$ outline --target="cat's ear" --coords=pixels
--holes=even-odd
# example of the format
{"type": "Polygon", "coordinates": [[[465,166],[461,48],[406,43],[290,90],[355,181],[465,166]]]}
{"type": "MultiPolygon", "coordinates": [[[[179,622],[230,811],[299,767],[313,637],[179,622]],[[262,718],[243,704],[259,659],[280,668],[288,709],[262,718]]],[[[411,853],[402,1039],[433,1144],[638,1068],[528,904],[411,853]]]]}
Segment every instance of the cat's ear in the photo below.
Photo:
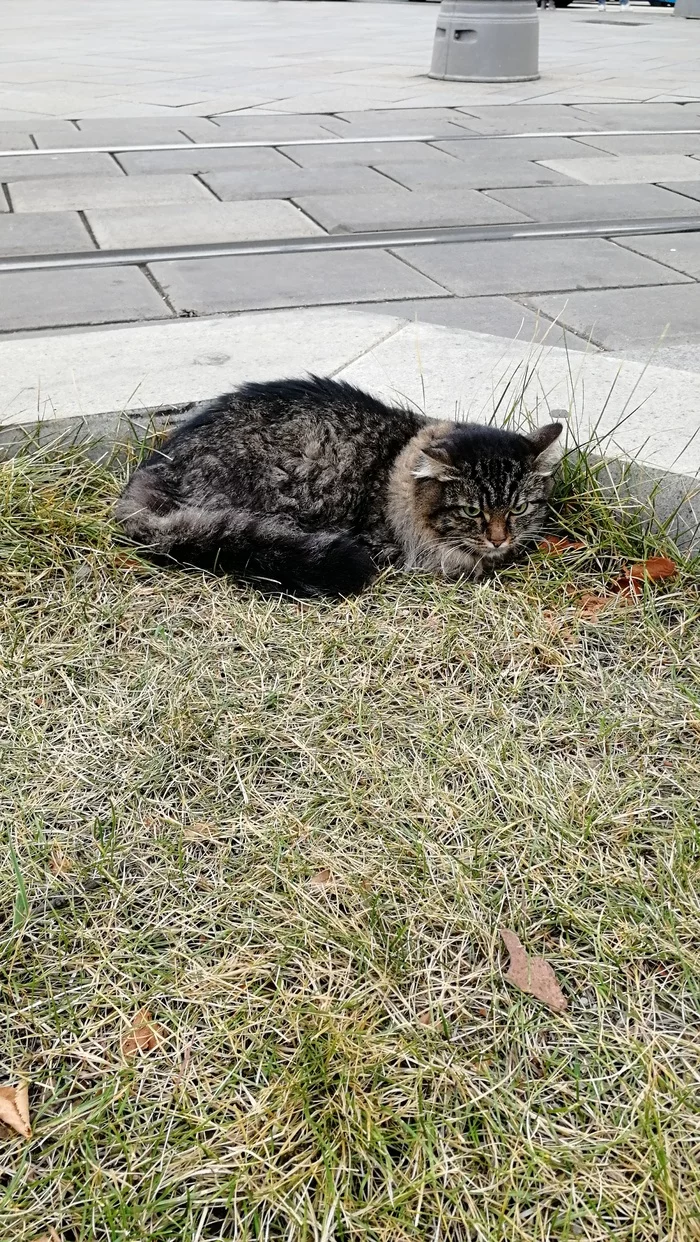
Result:
{"type": "Polygon", "coordinates": [[[562,455],[562,449],[560,438],[563,427],[562,422],[555,422],[538,428],[528,436],[536,454],[533,468],[536,473],[545,476],[552,475],[562,455]]]}
{"type": "Polygon", "coordinates": [[[440,445],[431,445],[429,449],[420,452],[411,474],[416,480],[431,479],[440,482],[447,482],[456,478],[457,474],[450,460],[448,453],[440,445]]]}

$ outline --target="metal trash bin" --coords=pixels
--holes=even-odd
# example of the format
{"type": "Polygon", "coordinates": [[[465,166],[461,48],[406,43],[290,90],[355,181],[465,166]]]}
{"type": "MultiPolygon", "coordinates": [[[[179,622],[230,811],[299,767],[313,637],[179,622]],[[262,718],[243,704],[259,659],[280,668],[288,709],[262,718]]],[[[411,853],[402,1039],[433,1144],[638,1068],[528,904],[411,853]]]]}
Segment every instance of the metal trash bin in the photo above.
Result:
{"type": "Polygon", "coordinates": [[[483,82],[505,82],[534,80],[538,78],[539,32],[539,18],[536,0],[442,0],[438,15],[430,77],[458,81],[483,82]]]}

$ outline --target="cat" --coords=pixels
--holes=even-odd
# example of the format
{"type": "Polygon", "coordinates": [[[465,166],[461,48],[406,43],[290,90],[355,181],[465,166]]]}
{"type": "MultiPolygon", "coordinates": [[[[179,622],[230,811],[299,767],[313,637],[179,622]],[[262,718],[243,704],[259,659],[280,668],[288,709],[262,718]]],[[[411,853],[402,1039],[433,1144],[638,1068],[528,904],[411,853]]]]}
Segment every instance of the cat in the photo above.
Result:
{"type": "Polygon", "coordinates": [[[161,562],[168,560],[270,581],[293,593],[345,596],[360,592],[384,566],[477,578],[488,570],[509,563],[543,527],[562,424],[555,421],[526,435],[476,424],[435,421],[412,409],[386,404],[347,382],[311,376],[304,379],[248,384],[199,406],[135,471],[117,503],[116,517],[128,537],[161,562]]]}

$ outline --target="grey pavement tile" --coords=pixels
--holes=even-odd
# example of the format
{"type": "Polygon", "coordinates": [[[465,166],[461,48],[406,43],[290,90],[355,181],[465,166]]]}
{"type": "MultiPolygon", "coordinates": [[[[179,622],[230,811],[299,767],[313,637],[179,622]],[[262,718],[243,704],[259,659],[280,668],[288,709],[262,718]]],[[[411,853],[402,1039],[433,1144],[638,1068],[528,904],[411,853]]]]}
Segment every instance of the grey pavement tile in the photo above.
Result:
{"type": "Polygon", "coordinates": [[[619,185],[605,186],[572,185],[558,187],[510,189],[489,191],[489,195],[539,222],[627,219],[640,219],[656,217],[693,215],[686,198],[653,185],[619,185]]]}
{"type": "Polygon", "coordinates": [[[594,119],[583,116],[571,106],[559,104],[518,104],[510,105],[463,106],[458,109],[465,115],[469,128],[482,133],[526,133],[575,131],[597,128],[594,119]]]}
{"type": "Polygon", "coordinates": [[[222,202],[212,198],[208,202],[116,210],[88,210],[86,218],[99,246],[106,249],[195,244],[319,235],[323,230],[289,202],[282,200],[222,202]]]}
{"type": "Polygon", "coordinates": [[[498,158],[479,161],[476,157],[470,164],[460,161],[452,161],[448,164],[440,165],[418,162],[396,162],[375,165],[376,169],[406,188],[425,191],[459,187],[480,189],[573,184],[569,178],[558,172],[532,161],[498,158]]]}
{"type": "Polygon", "coordinates": [[[305,147],[290,147],[280,146],[281,150],[302,167],[309,168],[321,167],[343,164],[373,165],[379,163],[417,161],[443,164],[451,159],[449,155],[426,144],[417,142],[390,143],[378,141],[374,142],[305,147]]]}
{"type": "Polygon", "coordinates": [[[398,317],[470,331],[540,343],[550,346],[566,347],[572,350],[590,350],[589,343],[570,332],[565,332],[556,324],[504,296],[486,296],[469,298],[446,297],[372,304],[371,309],[374,313],[383,311],[398,317]]]}
{"type": "Polygon", "coordinates": [[[412,192],[397,187],[383,194],[313,196],[297,198],[293,200],[329,233],[357,232],[390,229],[508,223],[523,220],[522,215],[473,190],[445,190],[438,192],[412,192]]]}
{"type": "Polygon", "coordinates": [[[582,103],[577,105],[577,111],[580,116],[589,117],[593,123],[590,127],[604,129],[657,129],[692,128],[697,127],[691,119],[685,105],[666,103],[641,103],[622,102],[618,103],[582,103]]]}
{"type": "MultiPolygon", "coordinates": [[[[597,150],[620,156],[655,155],[667,155],[672,154],[691,155],[700,153],[700,133],[694,134],[650,133],[652,134],[632,134],[606,137],[602,134],[593,138],[583,140],[577,140],[579,149],[565,154],[574,157],[586,154],[586,147],[590,148],[588,155],[597,150]]],[[[545,153],[540,159],[560,158],[560,153],[556,152],[551,155],[545,153]]]]}
{"type": "Polygon", "coordinates": [[[4,182],[43,177],[91,175],[124,177],[124,172],[109,154],[77,152],[75,154],[54,156],[41,154],[22,156],[12,156],[0,157],[0,181],[4,182]]]}
{"type": "Polygon", "coordinates": [[[130,174],[175,173],[190,173],[194,174],[222,169],[255,169],[263,171],[280,171],[296,167],[285,156],[271,148],[243,148],[200,150],[192,146],[182,151],[157,151],[119,154],[117,158],[123,169],[130,174]]]}
{"type": "Polygon", "coordinates": [[[309,138],[327,138],[333,136],[338,123],[332,114],[311,114],[295,116],[281,115],[254,115],[238,116],[234,114],[213,117],[221,137],[233,140],[253,140],[257,139],[275,141],[309,138]]]}
{"type": "Polygon", "coordinates": [[[439,296],[442,289],[393,256],[380,250],[366,252],[328,252],[248,256],[150,264],[151,273],[178,311],[205,314],[276,307],[383,301],[390,298],[412,298],[424,296],[439,296]]]}
{"type": "Polygon", "coordinates": [[[468,119],[454,109],[435,107],[430,108],[392,109],[346,112],[327,118],[326,125],[339,135],[377,137],[405,134],[421,134],[464,133],[469,131],[468,119]]]}
{"type": "Polygon", "coordinates": [[[662,188],[671,191],[685,199],[685,214],[692,216],[696,214],[697,209],[694,205],[694,201],[700,200],[700,185],[696,180],[690,181],[673,182],[669,181],[664,182],[662,188]]]}
{"type": "MultiPolygon", "coordinates": [[[[326,168],[306,169],[294,167],[290,164],[288,169],[278,172],[246,170],[202,174],[202,179],[220,199],[228,201],[251,199],[288,198],[327,193],[329,188],[329,176],[326,168]]],[[[395,184],[373,169],[359,165],[337,166],[333,171],[332,189],[347,196],[388,191],[395,184]]]]}
{"type": "Polygon", "coordinates": [[[80,134],[89,139],[95,145],[125,142],[130,145],[148,142],[159,142],[178,141],[180,136],[188,137],[193,141],[216,140],[218,127],[206,118],[180,115],[172,118],[149,117],[120,119],[102,118],[82,119],[78,122],[80,134]]]}
{"type": "Polygon", "coordinates": [[[700,281],[700,233],[672,233],[643,237],[627,237],[614,239],[619,246],[664,264],[695,279],[700,281]]]}
{"type": "Polygon", "coordinates": [[[579,335],[588,336],[605,348],[612,350],[638,349],[647,343],[649,360],[656,361],[652,356],[654,346],[658,343],[662,347],[678,343],[695,343],[700,354],[700,284],[690,283],[684,286],[631,289],[592,290],[572,293],[564,297],[560,294],[528,296],[527,304],[555,318],[579,335]]]}
{"type": "Polygon", "coordinates": [[[0,126],[0,150],[13,150],[34,149],[34,144],[31,138],[29,130],[23,131],[15,128],[11,128],[0,126]]]}
{"type": "Polygon", "coordinates": [[[470,164],[477,161],[501,162],[505,164],[510,161],[529,161],[550,159],[583,157],[595,154],[579,141],[568,137],[554,138],[544,136],[520,139],[514,139],[493,137],[437,142],[432,145],[460,161],[470,164]]]}
{"type": "Polygon", "coordinates": [[[84,147],[119,144],[134,145],[145,143],[179,142],[217,140],[218,128],[203,118],[182,116],[173,119],[153,117],[145,118],[104,119],[100,118],[80,121],[81,128],[61,128],[61,122],[51,121],[38,122],[30,128],[38,148],[69,147],[79,149],[84,147]]]}
{"type": "Polygon", "coordinates": [[[12,331],[51,327],[133,321],[170,317],[171,312],[144,275],[135,268],[78,269],[0,273],[0,331],[12,331]]]}
{"type": "Polygon", "coordinates": [[[671,154],[667,155],[659,154],[616,156],[607,154],[599,156],[570,159],[557,159],[544,161],[545,166],[561,173],[573,180],[589,185],[646,184],[700,180],[700,160],[694,160],[685,155],[671,154]]]}
{"type": "Polygon", "coordinates": [[[32,179],[10,182],[8,188],[14,210],[18,212],[33,212],[86,209],[92,207],[114,208],[131,206],[208,201],[212,195],[195,177],[186,175],[155,175],[110,177],[96,176],[32,179]]]}
{"type": "Polygon", "coordinates": [[[94,245],[78,214],[74,212],[57,212],[55,213],[27,214],[9,213],[0,217],[0,256],[23,255],[38,255],[54,253],[88,251],[94,249],[94,245]]]}
{"type": "Polygon", "coordinates": [[[637,255],[627,254],[611,243],[599,238],[573,239],[519,239],[392,248],[408,263],[452,292],[465,297],[483,294],[520,294],[529,292],[644,285],[683,282],[685,277],[637,255]]]}

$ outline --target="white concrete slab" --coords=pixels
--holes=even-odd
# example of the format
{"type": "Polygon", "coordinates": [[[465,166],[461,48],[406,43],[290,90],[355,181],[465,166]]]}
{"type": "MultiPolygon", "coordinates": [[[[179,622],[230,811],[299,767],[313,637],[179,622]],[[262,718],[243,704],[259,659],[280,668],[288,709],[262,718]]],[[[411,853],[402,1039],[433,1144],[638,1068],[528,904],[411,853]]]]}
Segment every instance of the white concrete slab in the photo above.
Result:
{"type": "Polygon", "coordinates": [[[431,416],[484,421],[522,399],[523,408],[539,422],[545,421],[551,408],[569,409],[579,443],[588,439],[595,426],[611,455],[622,452],[653,468],[691,475],[700,474],[700,439],[697,434],[700,399],[700,374],[625,360],[598,353],[577,353],[423,323],[410,323],[340,372],[341,376],[385,398],[409,400],[431,416]]]}
{"type": "Polygon", "coordinates": [[[196,244],[319,235],[324,231],[298,208],[283,200],[264,200],[237,202],[217,202],[212,196],[211,201],[193,204],[117,210],[89,210],[84,214],[101,249],[196,244]]]}
{"type": "Polygon", "coordinates": [[[589,158],[568,158],[536,161],[541,165],[580,182],[591,185],[628,184],[649,184],[663,182],[700,180],[700,160],[677,154],[665,155],[640,155],[618,156],[611,155],[589,158]]]}
{"type": "Polygon", "coordinates": [[[329,375],[370,349],[399,327],[402,321],[366,312],[346,312],[336,315],[326,310],[313,309],[247,314],[232,318],[183,320],[116,329],[0,339],[0,426],[76,418],[89,419],[102,413],[129,412],[212,397],[246,380],[269,379],[308,371],[329,375]]]}

